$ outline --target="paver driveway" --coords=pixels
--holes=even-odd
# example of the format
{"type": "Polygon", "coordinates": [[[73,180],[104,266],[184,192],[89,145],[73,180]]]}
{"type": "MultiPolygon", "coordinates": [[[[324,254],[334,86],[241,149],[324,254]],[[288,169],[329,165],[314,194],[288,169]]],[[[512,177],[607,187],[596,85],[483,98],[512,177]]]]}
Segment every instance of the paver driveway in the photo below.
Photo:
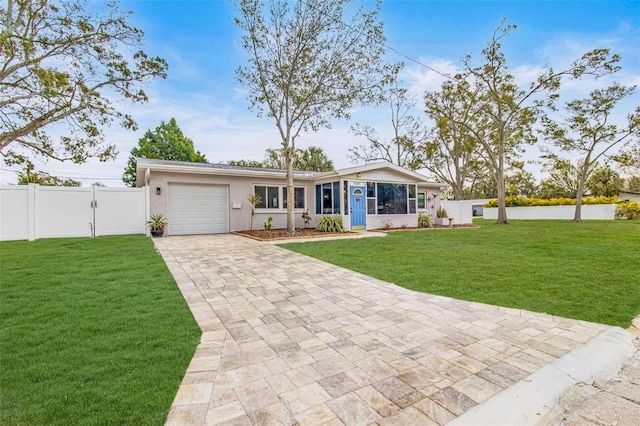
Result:
{"type": "Polygon", "coordinates": [[[176,280],[204,335],[172,405],[167,425],[262,424],[428,425],[444,424],[604,331],[606,326],[418,293],[265,243],[231,235],[174,237],[153,240],[176,280]]]}

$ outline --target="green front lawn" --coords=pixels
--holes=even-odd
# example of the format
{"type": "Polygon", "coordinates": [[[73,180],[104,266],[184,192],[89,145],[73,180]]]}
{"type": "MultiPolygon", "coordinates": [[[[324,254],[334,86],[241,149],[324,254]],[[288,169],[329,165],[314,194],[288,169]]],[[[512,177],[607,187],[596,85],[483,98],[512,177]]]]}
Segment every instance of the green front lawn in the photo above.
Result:
{"type": "Polygon", "coordinates": [[[0,320],[2,324],[0,331],[0,425],[163,424],[176,392],[199,341],[200,331],[167,268],[150,239],[143,236],[110,237],[38,240],[34,242],[0,242],[0,320]]]}
{"type": "Polygon", "coordinates": [[[479,229],[466,229],[411,231],[390,233],[386,237],[287,244],[283,247],[417,291],[448,296],[455,298],[529,310],[589,321],[628,327],[633,317],[640,314],[640,221],[586,221],[578,224],[564,221],[513,221],[508,225],[495,225],[493,221],[478,220],[479,229]]]}

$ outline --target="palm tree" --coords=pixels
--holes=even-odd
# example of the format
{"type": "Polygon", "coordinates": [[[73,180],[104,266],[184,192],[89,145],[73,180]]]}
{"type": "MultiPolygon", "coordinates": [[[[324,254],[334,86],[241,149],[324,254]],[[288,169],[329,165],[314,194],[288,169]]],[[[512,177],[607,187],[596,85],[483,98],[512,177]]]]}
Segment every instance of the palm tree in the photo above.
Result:
{"type": "Polygon", "coordinates": [[[330,171],[334,170],[333,162],[332,162],[320,147],[311,146],[303,151],[298,161],[298,170],[316,171],[320,172],[325,171],[330,171]]]}
{"type": "Polygon", "coordinates": [[[250,230],[253,230],[252,226],[253,218],[255,215],[255,205],[261,202],[261,197],[259,194],[253,193],[248,196],[247,199],[250,203],[251,205],[250,226],[250,230]]]}

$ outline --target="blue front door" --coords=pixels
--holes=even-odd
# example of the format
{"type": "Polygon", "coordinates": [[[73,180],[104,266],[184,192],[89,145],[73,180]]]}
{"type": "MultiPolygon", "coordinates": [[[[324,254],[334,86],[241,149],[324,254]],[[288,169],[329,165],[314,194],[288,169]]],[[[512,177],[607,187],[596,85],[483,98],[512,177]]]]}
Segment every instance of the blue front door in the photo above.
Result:
{"type": "Polygon", "coordinates": [[[366,205],[365,186],[352,186],[350,189],[350,218],[351,230],[366,230],[366,205]]]}

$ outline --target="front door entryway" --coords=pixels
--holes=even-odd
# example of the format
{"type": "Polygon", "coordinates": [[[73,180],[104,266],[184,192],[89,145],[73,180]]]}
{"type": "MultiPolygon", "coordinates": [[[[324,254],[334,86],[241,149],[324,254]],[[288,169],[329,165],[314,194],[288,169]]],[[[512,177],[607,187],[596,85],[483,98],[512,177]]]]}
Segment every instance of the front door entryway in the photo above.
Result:
{"type": "Polygon", "coordinates": [[[366,230],[366,207],[365,186],[350,186],[350,220],[351,230],[366,230]]]}

